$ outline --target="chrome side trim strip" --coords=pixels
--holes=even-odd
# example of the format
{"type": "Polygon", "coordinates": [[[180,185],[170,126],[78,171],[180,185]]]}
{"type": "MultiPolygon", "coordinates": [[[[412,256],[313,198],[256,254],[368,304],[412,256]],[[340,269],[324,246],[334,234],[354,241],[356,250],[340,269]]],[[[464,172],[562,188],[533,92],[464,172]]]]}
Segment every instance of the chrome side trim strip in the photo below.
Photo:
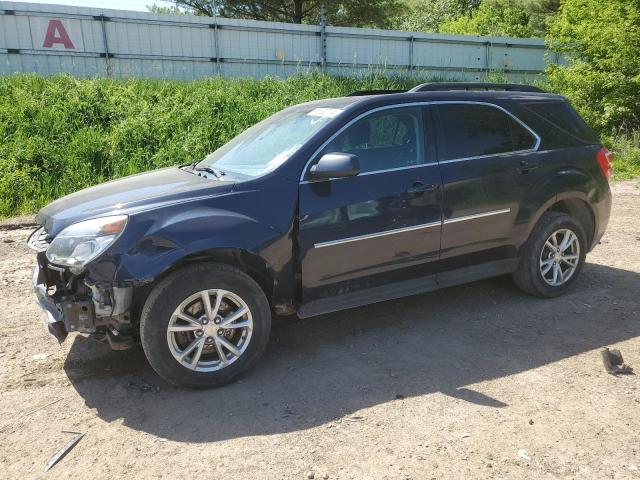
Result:
{"type": "Polygon", "coordinates": [[[472,160],[490,158],[494,157],[507,156],[511,156],[521,154],[531,153],[536,150],[519,150],[517,151],[509,152],[505,153],[489,154],[480,156],[466,157],[440,161],[439,163],[440,165],[445,164],[461,162],[472,160]]]}
{"type": "Polygon", "coordinates": [[[322,248],[357,241],[376,238],[384,236],[418,230],[441,226],[443,222],[440,221],[434,222],[391,230],[370,234],[368,234],[342,239],[322,242],[314,244],[314,248],[322,248]]]}
{"type": "Polygon", "coordinates": [[[442,221],[423,224],[386,231],[335,240],[327,241],[314,244],[314,248],[322,248],[357,241],[376,238],[389,235],[424,229],[430,228],[447,224],[454,223],[481,218],[496,215],[508,213],[512,210],[508,208],[459,217],[452,218],[442,221]]]}
{"type": "Polygon", "coordinates": [[[503,209],[476,214],[469,215],[460,217],[456,217],[444,220],[443,224],[448,224],[460,222],[490,216],[508,213],[511,211],[510,208],[503,209]]]}
{"type": "MultiPolygon", "coordinates": [[[[375,108],[361,114],[351,120],[344,125],[320,146],[310,157],[306,163],[300,175],[299,182],[310,183],[316,183],[314,182],[305,181],[304,178],[310,165],[324,148],[348,127],[362,118],[379,111],[395,108],[411,107],[444,104],[468,104],[483,105],[495,108],[502,111],[512,118],[527,130],[535,139],[534,145],[529,149],[511,152],[446,160],[438,163],[449,163],[472,160],[496,156],[500,156],[538,151],[541,143],[541,137],[531,128],[514,114],[502,107],[494,103],[477,101],[449,100],[413,102],[390,104],[375,108]]],[[[367,172],[368,174],[381,173],[387,170],[367,172]]],[[[432,162],[419,165],[421,166],[436,164],[432,162]]]]}

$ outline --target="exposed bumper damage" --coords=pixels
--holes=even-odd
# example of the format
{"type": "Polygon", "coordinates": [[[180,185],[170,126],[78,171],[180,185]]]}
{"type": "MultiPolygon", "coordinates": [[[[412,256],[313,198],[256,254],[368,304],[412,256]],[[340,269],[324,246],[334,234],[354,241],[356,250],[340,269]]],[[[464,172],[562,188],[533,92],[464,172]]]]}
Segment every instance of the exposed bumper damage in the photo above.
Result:
{"type": "Polygon", "coordinates": [[[69,332],[78,332],[104,335],[113,349],[120,350],[130,348],[133,344],[131,315],[130,311],[132,302],[133,287],[115,287],[101,288],[86,285],[80,278],[68,275],[65,271],[39,264],[33,270],[32,281],[37,303],[43,311],[43,320],[49,333],[61,343],[65,340],[69,332]]]}
{"type": "Polygon", "coordinates": [[[36,301],[43,311],[42,319],[49,333],[61,343],[66,339],[68,332],[65,326],[61,310],[58,306],[48,294],[46,284],[41,280],[42,276],[41,269],[37,265],[33,271],[32,281],[33,287],[36,297],[36,301]]]}

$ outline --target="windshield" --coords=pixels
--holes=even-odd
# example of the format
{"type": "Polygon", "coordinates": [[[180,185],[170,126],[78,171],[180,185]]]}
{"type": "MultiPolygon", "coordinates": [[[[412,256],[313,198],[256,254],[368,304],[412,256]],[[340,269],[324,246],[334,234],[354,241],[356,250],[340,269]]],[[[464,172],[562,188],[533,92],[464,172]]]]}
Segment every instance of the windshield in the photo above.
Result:
{"type": "Polygon", "coordinates": [[[225,172],[236,173],[249,176],[260,176],[274,169],[282,164],[296,152],[312,135],[333,118],[343,111],[339,108],[315,108],[311,106],[302,106],[296,108],[284,110],[264,120],[245,131],[211,154],[198,164],[196,168],[211,167],[225,172]]]}

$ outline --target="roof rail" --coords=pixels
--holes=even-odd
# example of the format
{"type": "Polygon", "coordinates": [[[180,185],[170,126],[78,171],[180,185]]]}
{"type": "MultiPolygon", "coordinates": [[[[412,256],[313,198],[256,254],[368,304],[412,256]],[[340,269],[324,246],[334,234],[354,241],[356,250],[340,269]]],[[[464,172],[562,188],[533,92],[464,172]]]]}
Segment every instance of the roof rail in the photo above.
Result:
{"type": "Polygon", "coordinates": [[[354,96],[380,95],[385,94],[404,93],[407,91],[405,90],[363,90],[361,91],[357,91],[353,92],[348,95],[349,97],[354,96]]]}
{"type": "Polygon", "coordinates": [[[542,89],[532,86],[519,84],[505,83],[493,83],[471,82],[432,82],[420,84],[408,91],[411,92],[442,91],[459,90],[474,91],[472,90],[488,91],[492,90],[507,91],[529,92],[546,93],[542,89]]]}

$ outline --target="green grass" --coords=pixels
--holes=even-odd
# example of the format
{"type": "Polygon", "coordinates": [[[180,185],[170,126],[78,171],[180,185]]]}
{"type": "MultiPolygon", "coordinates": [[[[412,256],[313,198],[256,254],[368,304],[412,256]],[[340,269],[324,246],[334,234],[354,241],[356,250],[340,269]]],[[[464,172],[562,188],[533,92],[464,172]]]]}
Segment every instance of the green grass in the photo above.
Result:
{"type": "MultiPolygon", "coordinates": [[[[365,77],[350,78],[321,75],[298,75],[285,80],[269,78],[259,80],[210,78],[192,82],[142,79],[121,80],[99,79],[78,79],[68,76],[45,77],[34,75],[0,76],[0,217],[32,213],[49,202],[64,195],[104,181],[151,169],[199,160],[254,123],[287,106],[315,99],[342,96],[355,90],[408,88],[429,78],[392,77],[375,73],[365,77]]],[[[617,157],[615,165],[617,178],[628,178],[640,175],[640,134],[611,137],[607,140],[617,157]]]]}
{"type": "Polygon", "coordinates": [[[603,142],[614,154],[614,179],[619,180],[630,179],[640,177],[640,132],[635,132],[625,135],[616,135],[603,137],[603,142]]]}
{"type": "Polygon", "coordinates": [[[187,83],[168,80],[133,79],[121,81],[105,79],[78,79],[68,76],[45,77],[33,75],[0,76],[0,216],[31,213],[56,198],[103,181],[155,168],[189,162],[202,158],[254,123],[287,106],[315,99],[341,96],[360,89],[408,88],[425,79],[396,78],[379,75],[357,78],[338,78],[321,75],[294,76],[285,80],[270,78],[260,80],[211,78],[187,83]]]}

